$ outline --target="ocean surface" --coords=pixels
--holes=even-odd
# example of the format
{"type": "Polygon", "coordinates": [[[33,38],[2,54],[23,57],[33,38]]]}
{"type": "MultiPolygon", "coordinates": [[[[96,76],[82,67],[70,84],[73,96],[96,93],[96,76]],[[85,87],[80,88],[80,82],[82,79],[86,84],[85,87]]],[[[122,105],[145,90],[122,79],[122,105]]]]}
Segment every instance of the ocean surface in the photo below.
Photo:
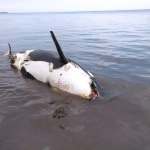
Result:
{"type": "Polygon", "coordinates": [[[135,11],[119,11],[97,12],[55,13],[16,13],[0,14],[0,150],[70,150],[92,150],[150,150],[150,10],[137,10],[135,11]],[[105,91],[104,97],[91,102],[82,98],[53,89],[47,85],[35,80],[25,79],[22,77],[21,73],[10,66],[8,57],[3,55],[8,51],[8,43],[10,43],[14,54],[24,50],[38,49],[52,51],[57,51],[50,35],[49,30],[54,32],[66,56],[77,62],[82,66],[94,74],[98,82],[105,91]]]}

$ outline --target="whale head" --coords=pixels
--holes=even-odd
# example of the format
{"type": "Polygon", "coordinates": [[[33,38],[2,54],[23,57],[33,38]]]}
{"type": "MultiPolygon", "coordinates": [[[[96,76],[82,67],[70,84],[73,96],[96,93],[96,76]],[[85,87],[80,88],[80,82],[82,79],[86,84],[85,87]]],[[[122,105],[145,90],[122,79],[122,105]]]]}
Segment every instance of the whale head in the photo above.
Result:
{"type": "Polygon", "coordinates": [[[52,86],[57,88],[63,91],[65,91],[72,94],[81,96],[81,97],[92,100],[97,98],[101,96],[100,95],[95,83],[88,74],[77,65],[69,62],[65,65],[57,69],[53,69],[49,74],[49,82],[52,86]]]}

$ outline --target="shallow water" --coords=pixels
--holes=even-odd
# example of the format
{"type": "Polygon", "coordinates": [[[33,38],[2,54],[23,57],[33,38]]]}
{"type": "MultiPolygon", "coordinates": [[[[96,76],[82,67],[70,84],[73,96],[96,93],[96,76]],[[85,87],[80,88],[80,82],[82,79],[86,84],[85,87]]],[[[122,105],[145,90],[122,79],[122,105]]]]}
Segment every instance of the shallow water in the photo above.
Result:
{"type": "Polygon", "coordinates": [[[78,149],[97,150],[102,149],[106,150],[110,149],[115,150],[150,150],[150,94],[150,70],[149,66],[150,62],[150,11],[122,11],[120,12],[108,12],[64,13],[39,13],[17,14],[1,14],[0,17],[1,22],[0,27],[0,121],[0,150],[47,150],[70,149],[74,150],[78,149]],[[2,55],[7,52],[8,48],[7,43],[11,44],[14,53],[24,50],[31,49],[45,49],[55,51],[55,47],[49,33],[52,29],[60,43],[65,54],[72,59],[79,63],[94,74],[98,81],[103,87],[106,93],[103,99],[90,102],[84,99],[53,89],[47,85],[37,81],[23,78],[21,74],[10,66],[7,56],[2,55]],[[59,116],[55,115],[57,112],[59,116]]]}

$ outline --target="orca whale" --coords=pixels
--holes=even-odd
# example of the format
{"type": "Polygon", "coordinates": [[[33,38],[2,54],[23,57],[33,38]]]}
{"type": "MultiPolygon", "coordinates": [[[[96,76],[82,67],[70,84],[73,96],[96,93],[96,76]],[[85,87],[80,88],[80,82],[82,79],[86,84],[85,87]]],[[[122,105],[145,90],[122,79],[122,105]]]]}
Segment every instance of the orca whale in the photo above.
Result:
{"type": "Polygon", "coordinates": [[[8,42],[9,47],[9,51],[8,52],[10,60],[11,65],[15,67],[19,70],[20,70],[24,77],[26,77],[32,79],[36,79],[40,81],[45,83],[49,83],[51,86],[72,94],[81,96],[82,97],[91,100],[101,97],[102,89],[102,88],[98,83],[95,78],[92,74],[77,63],[69,58],[65,57],[65,56],[53,32],[51,30],[50,33],[55,44],[57,51],[59,55],[58,56],[52,52],[45,50],[26,50],[28,51],[18,53],[14,55],[12,53],[11,47],[9,43],[8,42]]]}

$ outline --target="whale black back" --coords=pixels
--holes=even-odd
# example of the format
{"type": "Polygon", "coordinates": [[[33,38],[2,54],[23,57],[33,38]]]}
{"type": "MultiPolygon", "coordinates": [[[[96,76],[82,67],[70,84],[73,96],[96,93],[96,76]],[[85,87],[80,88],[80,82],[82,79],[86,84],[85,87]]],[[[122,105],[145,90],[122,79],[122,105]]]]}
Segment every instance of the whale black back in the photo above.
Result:
{"type": "Polygon", "coordinates": [[[65,56],[55,36],[53,32],[51,31],[50,30],[51,35],[56,47],[57,51],[59,55],[59,57],[57,57],[57,56],[54,52],[43,50],[35,50],[31,52],[30,53],[29,55],[31,60],[35,61],[39,61],[52,62],[54,66],[54,69],[56,69],[63,66],[63,65],[68,63],[69,62],[67,58],[65,56]]]}
{"type": "Polygon", "coordinates": [[[51,51],[43,50],[35,50],[29,53],[29,55],[31,60],[35,61],[39,61],[52,62],[54,66],[54,69],[56,69],[63,66],[64,64],[64,62],[63,64],[58,56],[57,58],[57,54],[51,51]]]}

